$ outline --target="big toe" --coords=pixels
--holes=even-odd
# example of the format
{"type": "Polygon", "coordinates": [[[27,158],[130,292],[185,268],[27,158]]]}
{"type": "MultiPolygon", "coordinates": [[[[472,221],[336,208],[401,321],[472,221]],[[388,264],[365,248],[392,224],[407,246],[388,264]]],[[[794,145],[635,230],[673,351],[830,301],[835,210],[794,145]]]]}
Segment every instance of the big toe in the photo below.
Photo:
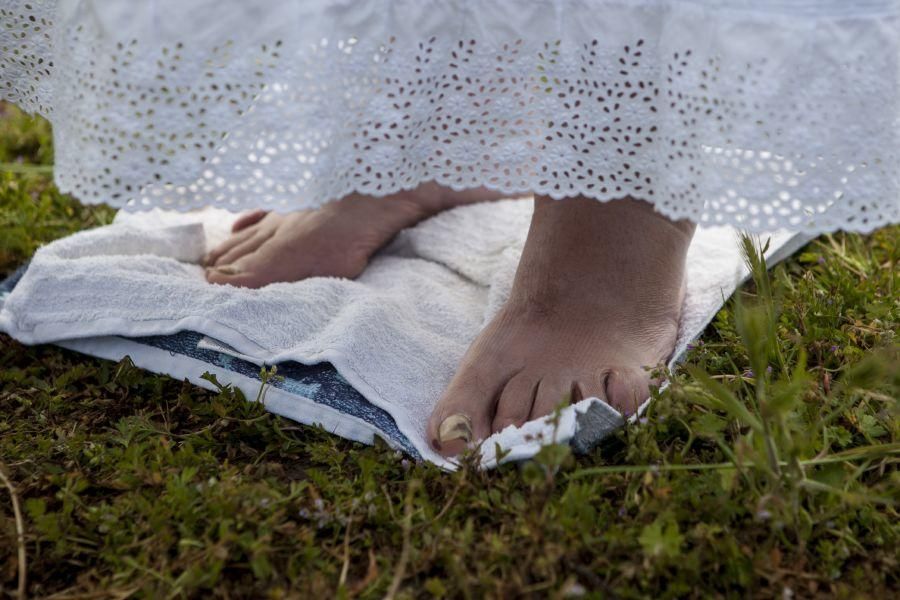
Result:
{"type": "Polygon", "coordinates": [[[428,438],[436,451],[446,457],[451,457],[459,454],[473,443],[486,438],[491,434],[492,415],[502,382],[490,377],[486,377],[472,369],[461,369],[445,391],[434,410],[429,421],[428,430],[428,438]]]}
{"type": "Polygon", "coordinates": [[[626,415],[630,415],[636,412],[638,408],[650,395],[651,376],[648,371],[638,368],[615,368],[610,371],[606,380],[606,399],[616,409],[626,415]]]}

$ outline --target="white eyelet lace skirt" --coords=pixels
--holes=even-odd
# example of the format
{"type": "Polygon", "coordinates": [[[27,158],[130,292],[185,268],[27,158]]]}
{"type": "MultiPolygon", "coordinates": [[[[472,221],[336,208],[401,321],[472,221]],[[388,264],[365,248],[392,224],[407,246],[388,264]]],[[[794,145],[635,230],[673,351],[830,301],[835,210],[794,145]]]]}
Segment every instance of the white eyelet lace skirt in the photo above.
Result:
{"type": "Polygon", "coordinates": [[[0,0],[0,95],[52,120],[56,147],[55,177],[59,187],[86,202],[109,202],[118,206],[189,209],[206,205],[287,210],[313,207],[353,192],[383,195],[433,180],[456,189],[483,186],[509,193],[534,192],[560,198],[581,194],[601,201],[628,196],[649,200],[666,216],[760,231],[784,227],[813,233],[838,229],[865,231],[900,220],[900,12],[897,0],[99,0],[0,0]]]}

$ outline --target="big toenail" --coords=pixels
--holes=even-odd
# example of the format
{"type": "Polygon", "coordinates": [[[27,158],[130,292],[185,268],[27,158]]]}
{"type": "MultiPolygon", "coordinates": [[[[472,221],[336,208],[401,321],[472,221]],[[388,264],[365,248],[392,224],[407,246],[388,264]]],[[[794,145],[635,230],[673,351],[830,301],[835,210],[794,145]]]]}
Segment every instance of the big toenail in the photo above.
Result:
{"type": "Polygon", "coordinates": [[[445,443],[456,440],[462,440],[467,443],[471,442],[473,438],[471,419],[467,415],[458,413],[445,418],[441,423],[438,432],[438,438],[441,443],[445,443]]]}

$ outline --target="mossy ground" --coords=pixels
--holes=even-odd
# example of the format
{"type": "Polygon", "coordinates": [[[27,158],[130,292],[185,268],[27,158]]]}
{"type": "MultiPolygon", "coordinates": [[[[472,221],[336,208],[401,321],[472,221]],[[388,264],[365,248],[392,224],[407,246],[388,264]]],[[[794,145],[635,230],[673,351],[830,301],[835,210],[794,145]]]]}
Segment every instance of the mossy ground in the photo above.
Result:
{"type": "MultiPolygon", "coordinates": [[[[668,597],[896,597],[898,593],[898,390],[900,386],[897,268],[900,251],[900,226],[865,236],[836,234],[818,239],[766,277],[759,274],[719,315],[641,424],[627,428],[587,456],[573,457],[564,447],[549,447],[535,461],[482,473],[468,466],[452,474],[403,458],[382,444],[366,447],[270,415],[231,390],[213,393],[121,363],[97,360],[49,346],[27,347],[0,335],[0,466],[22,506],[28,595],[67,598],[216,596],[223,597],[668,597]]],[[[0,171],[0,275],[10,272],[41,244],[78,230],[107,223],[114,213],[106,207],[85,207],[56,191],[47,172],[29,167],[53,163],[48,125],[0,104],[0,163],[8,163],[0,171]]],[[[17,525],[9,489],[0,486],[0,596],[14,597],[20,581],[17,525]]]]}

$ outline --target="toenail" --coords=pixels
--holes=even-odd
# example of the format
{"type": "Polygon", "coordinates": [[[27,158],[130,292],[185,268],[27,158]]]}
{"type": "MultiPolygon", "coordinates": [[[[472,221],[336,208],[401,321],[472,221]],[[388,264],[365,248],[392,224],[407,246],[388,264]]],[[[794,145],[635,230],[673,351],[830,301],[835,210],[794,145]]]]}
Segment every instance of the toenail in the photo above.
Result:
{"type": "Polygon", "coordinates": [[[471,419],[466,415],[458,413],[448,417],[441,422],[438,432],[438,442],[445,443],[457,440],[462,440],[467,443],[471,442],[473,438],[471,419]]]}
{"type": "Polygon", "coordinates": [[[226,265],[222,266],[218,266],[212,267],[209,269],[225,275],[236,275],[241,273],[243,271],[241,269],[235,266],[231,265],[226,265]]]}

